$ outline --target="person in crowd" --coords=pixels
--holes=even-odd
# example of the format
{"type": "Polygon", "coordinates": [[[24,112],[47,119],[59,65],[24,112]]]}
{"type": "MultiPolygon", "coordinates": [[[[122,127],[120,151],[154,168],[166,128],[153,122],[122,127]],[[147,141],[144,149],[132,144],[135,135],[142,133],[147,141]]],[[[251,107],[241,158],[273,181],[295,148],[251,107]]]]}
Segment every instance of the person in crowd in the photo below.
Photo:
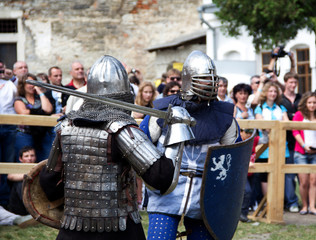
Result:
{"type": "Polygon", "coordinates": [[[4,78],[2,79],[9,80],[13,79],[14,75],[13,76],[13,71],[11,69],[5,68],[4,78]]]}
{"type": "MultiPolygon", "coordinates": [[[[17,92],[17,96],[14,103],[14,108],[17,114],[34,115],[50,115],[53,111],[53,107],[49,100],[41,90],[39,87],[26,83],[26,80],[37,80],[36,76],[32,74],[28,73],[22,77],[19,81],[17,92]]],[[[28,126],[20,125],[17,132],[15,146],[16,155],[17,157],[21,148],[26,145],[31,146],[35,148],[38,161],[42,161],[48,157],[53,138],[52,133],[50,127],[32,126],[28,126]]]]}
{"type": "Polygon", "coordinates": [[[217,93],[218,99],[219,101],[223,101],[232,103],[232,99],[227,95],[228,81],[225,77],[219,77],[218,95],[217,93]]]}
{"type": "MultiPolygon", "coordinates": [[[[161,152],[152,144],[148,138],[137,126],[136,122],[131,116],[131,112],[120,108],[93,101],[85,100],[79,110],[70,112],[61,122],[56,130],[58,135],[56,145],[61,147],[61,151],[53,147],[48,162],[48,171],[44,168],[40,174],[40,184],[51,202],[64,196],[65,207],[57,239],[79,239],[144,240],[145,236],[141,223],[141,218],[138,211],[135,187],[135,171],[150,186],[162,192],[166,192],[171,184],[175,168],[173,164],[175,157],[180,151],[180,145],[185,138],[174,144],[166,143],[166,152],[161,152]],[[82,141],[92,143],[82,148],[82,141]]],[[[131,92],[128,77],[124,67],[116,58],[106,55],[96,61],[91,68],[87,83],[87,90],[88,94],[94,94],[126,102],[133,103],[133,96],[131,92]]],[[[178,108],[173,108],[172,118],[177,115],[173,112],[178,108]]],[[[184,130],[184,135],[189,134],[184,130]]]]}
{"type": "Polygon", "coordinates": [[[255,117],[252,108],[248,107],[250,108],[247,107],[247,102],[248,98],[251,93],[251,89],[250,85],[242,83],[235,85],[233,89],[233,98],[235,103],[236,109],[236,113],[235,118],[238,119],[255,119],[255,117]]]}
{"type": "MultiPolygon", "coordinates": [[[[287,121],[289,120],[286,111],[287,111],[285,107],[279,104],[281,100],[281,93],[279,87],[275,82],[269,82],[264,85],[264,87],[260,96],[260,104],[256,107],[255,112],[255,118],[262,120],[280,120],[287,121]]],[[[267,173],[259,173],[263,195],[266,195],[267,191],[267,173]]],[[[269,150],[268,147],[259,157],[256,162],[268,162],[269,150]]],[[[269,130],[260,131],[260,139],[266,139],[262,142],[266,142],[268,140],[268,136],[269,130]]],[[[286,152],[285,157],[288,158],[289,156],[289,151],[286,143],[286,152]]]]}
{"type": "MultiPolygon", "coordinates": [[[[249,208],[253,206],[251,206],[251,199],[253,194],[252,187],[253,189],[252,182],[253,173],[248,173],[247,180],[246,182],[244,196],[242,205],[240,217],[240,221],[248,223],[252,221],[248,218],[249,208]]],[[[256,158],[256,147],[257,145],[259,140],[259,136],[255,136],[254,140],[251,157],[250,156],[249,168],[253,168],[254,163],[256,158]]],[[[251,137],[253,133],[253,129],[241,129],[240,132],[241,137],[243,141],[251,137]]]]}
{"type": "Polygon", "coordinates": [[[29,215],[23,216],[12,213],[4,208],[4,207],[0,205],[0,226],[7,226],[18,225],[21,227],[31,220],[32,221],[33,219],[31,215],[29,215]]]}
{"type": "Polygon", "coordinates": [[[43,73],[39,73],[35,76],[41,79],[40,80],[44,83],[50,84],[50,81],[47,74],[43,73]]]}
{"type": "Polygon", "coordinates": [[[261,93],[264,83],[265,78],[264,78],[261,76],[257,75],[253,75],[250,79],[250,84],[252,91],[253,92],[249,95],[247,103],[248,107],[250,107],[254,109],[258,104],[259,102],[260,93],[261,93]]]}
{"type": "MultiPolygon", "coordinates": [[[[13,106],[15,97],[17,91],[16,87],[13,82],[9,80],[4,78],[5,70],[5,63],[0,59],[0,114],[16,114],[13,106]]],[[[0,162],[15,162],[15,150],[14,146],[16,137],[16,125],[0,125],[0,162]]],[[[1,173],[0,178],[0,205],[6,207],[9,201],[9,195],[10,191],[9,187],[7,183],[7,175],[1,173]]]]}
{"type": "Polygon", "coordinates": [[[129,75],[129,80],[131,85],[133,89],[133,92],[135,96],[135,99],[138,93],[140,82],[139,78],[134,74],[133,73],[130,77],[129,75]]]}
{"type": "Polygon", "coordinates": [[[69,84],[68,84],[64,87],[67,87],[75,90],[85,85],[86,85],[85,77],[84,66],[78,61],[76,61],[71,64],[70,76],[71,74],[72,78],[69,84]]]}
{"type": "MultiPolygon", "coordinates": [[[[66,102],[66,105],[64,109],[65,109],[65,113],[68,114],[69,112],[78,110],[83,103],[84,99],[79,97],[77,97],[73,95],[69,95],[69,97],[66,102]]],[[[77,89],[75,90],[77,91],[85,93],[87,92],[87,85],[84,85],[84,86],[77,89]]],[[[88,68],[85,75],[87,75],[88,77],[91,68],[88,68]]],[[[64,95],[66,95],[65,93],[64,95]]]]}
{"type": "MultiPolygon", "coordinates": [[[[138,105],[153,108],[153,102],[155,98],[156,94],[156,90],[154,86],[151,82],[147,81],[144,81],[139,87],[139,89],[138,93],[136,97],[135,104],[138,105]]],[[[135,112],[133,112],[132,115],[135,119],[140,119],[144,118],[144,114],[135,112]]]]}
{"type": "MultiPolygon", "coordinates": [[[[27,215],[29,214],[27,210],[25,208],[23,201],[23,195],[22,186],[23,182],[24,174],[14,173],[16,174],[8,174],[8,180],[10,181],[11,185],[10,202],[9,200],[8,210],[13,213],[15,214],[22,215],[27,215]]],[[[22,163],[35,163],[36,161],[36,157],[35,150],[33,147],[29,146],[25,146],[20,149],[19,154],[19,161],[22,163]]]]}
{"type": "MultiPolygon", "coordinates": [[[[48,97],[54,99],[54,116],[61,116],[64,114],[65,110],[66,103],[69,96],[66,94],[61,93],[53,90],[52,90],[47,94],[49,94],[48,97]]],[[[48,78],[52,85],[60,86],[64,86],[62,84],[62,71],[60,67],[57,66],[53,66],[49,68],[48,73],[48,78]]]]}
{"type": "MultiPolygon", "coordinates": [[[[156,100],[154,103],[155,108],[162,110],[166,110],[170,104],[174,106],[181,106],[186,108],[190,115],[196,119],[196,126],[191,128],[196,138],[187,142],[184,146],[180,171],[178,182],[174,190],[168,194],[163,195],[155,191],[148,190],[149,199],[147,209],[149,218],[148,239],[176,239],[177,228],[182,216],[186,230],[190,232],[187,239],[213,239],[207,229],[202,219],[202,215],[200,205],[200,195],[202,180],[202,176],[208,147],[212,145],[227,144],[232,144],[239,140],[238,122],[233,117],[234,109],[234,105],[226,102],[217,101],[218,78],[216,74],[215,66],[210,57],[200,51],[193,51],[187,58],[183,66],[182,76],[183,82],[181,89],[181,94],[176,94],[156,100]],[[221,120],[216,122],[215,118],[221,120]],[[191,191],[187,192],[190,187],[191,191]]],[[[164,138],[168,135],[162,119],[146,116],[140,126],[140,127],[161,150],[164,150],[163,144],[164,138]]]]}
{"type": "Polygon", "coordinates": [[[11,79],[17,87],[19,80],[20,79],[21,79],[23,75],[24,75],[28,73],[28,64],[27,66],[26,62],[22,61],[16,61],[18,62],[14,63],[13,68],[13,73],[14,75],[12,79],[11,79]]]}
{"type": "MultiPolygon", "coordinates": [[[[72,78],[70,82],[64,87],[74,90],[78,89],[85,86],[86,85],[86,81],[84,67],[79,61],[74,61],[71,65],[71,67],[70,74],[72,78]]],[[[65,94],[65,97],[62,99],[63,103],[61,104],[66,104],[69,97],[69,95],[65,94]]]]}
{"type": "MultiPolygon", "coordinates": [[[[50,82],[47,74],[43,73],[39,73],[35,75],[37,76],[36,77],[42,82],[48,84],[50,84],[50,82]]],[[[41,90],[46,96],[47,97],[48,97],[50,101],[54,108],[55,104],[54,101],[51,96],[51,99],[46,93],[50,91],[51,90],[49,90],[45,88],[41,88],[41,90]]]]}
{"type": "MultiPolygon", "coordinates": [[[[297,111],[299,102],[301,98],[300,94],[295,92],[298,84],[298,75],[293,72],[289,72],[284,75],[284,90],[280,104],[284,106],[287,110],[287,115],[290,121],[292,121],[294,115],[297,111]]],[[[295,192],[296,184],[295,180],[296,174],[285,174],[285,208],[292,212],[299,212],[298,203],[298,197],[295,192]]],[[[288,164],[294,164],[294,156],[295,140],[291,131],[290,130],[286,132],[286,142],[287,140],[290,155],[286,162],[288,164]]]]}
{"type": "MultiPolygon", "coordinates": [[[[316,130],[293,130],[293,135],[296,139],[295,146],[294,160],[296,164],[316,164],[316,130]]],[[[300,214],[304,215],[308,213],[316,215],[315,201],[316,195],[316,173],[298,173],[299,181],[299,187],[302,203],[302,207],[300,211],[300,214]]],[[[298,110],[293,117],[293,121],[310,122],[316,122],[316,92],[309,92],[304,93],[299,103],[298,110]]]]}
{"type": "Polygon", "coordinates": [[[181,86],[182,84],[181,73],[178,69],[172,68],[171,69],[167,71],[166,75],[166,79],[165,83],[163,82],[158,86],[157,91],[160,93],[162,93],[165,86],[167,84],[172,81],[177,81],[181,86]]]}
{"type": "Polygon", "coordinates": [[[166,85],[163,91],[163,97],[169,96],[171,95],[180,93],[180,91],[181,85],[177,82],[171,82],[167,84],[166,85]]]}
{"type": "MultiPolygon", "coordinates": [[[[139,87],[139,90],[135,100],[135,104],[138,105],[153,108],[153,101],[155,98],[156,93],[156,89],[152,83],[148,81],[143,81],[139,87]]],[[[143,183],[141,179],[142,178],[137,177],[137,192],[138,204],[140,208],[142,208],[142,204],[144,199],[144,207],[146,207],[147,201],[146,193],[144,189],[143,183]]],[[[136,119],[143,119],[145,115],[141,113],[136,112],[132,112],[132,116],[136,119]]]]}

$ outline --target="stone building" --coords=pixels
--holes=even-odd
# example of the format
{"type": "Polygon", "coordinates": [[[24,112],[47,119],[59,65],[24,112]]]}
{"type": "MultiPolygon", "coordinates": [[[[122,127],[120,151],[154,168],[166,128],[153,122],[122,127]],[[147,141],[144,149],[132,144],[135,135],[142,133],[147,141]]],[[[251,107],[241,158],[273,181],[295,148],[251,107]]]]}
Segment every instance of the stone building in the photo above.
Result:
{"type": "MultiPolygon", "coordinates": [[[[189,53],[195,49],[204,51],[214,60],[219,75],[227,77],[229,81],[229,89],[239,82],[249,83],[250,75],[260,74],[267,65],[271,54],[271,49],[265,49],[256,53],[251,38],[245,30],[238,38],[227,37],[221,30],[221,23],[213,14],[216,9],[210,0],[96,0],[59,1],[55,0],[11,0],[9,1],[0,1],[0,59],[5,60],[9,68],[17,60],[26,60],[32,73],[46,72],[49,67],[56,65],[62,68],[64,75],[63,83],[69,82],[69,72],[71,63],[76,60],[81,61],[86,68],[90,67],[96,59],[105,54],[112,55],[132,67],[140,69],[144,76],[144,80],[154,80],[161,77],[170,62],[183,62],[189,53]]],[[[296,69],[300,78],[298,92],[316,89],[316,60],[315,33],[310,33],[306,30],[301,30],[295,38],[286,44],[285,50],[294,52],[296,60],[296,69]]],[[[284,73],[290,70],[289,59],[286,57],[279,60],[280,74],[279,79],[282,83],[284,73]]]]}
{"type": "MultiPolygon", "coordinates": [[[[63,83],[69,82],[69,72],[71,63],[75,60],[81,61],[86,68],[90,67],[96,59],[105,54],[114,56],[125,63],[142,71],[146,80],[152,80],[160,76],[163,72],[158,72],[155,67],[156,52],[150,52],[145,49],[152,46],[167,42],[180,36],[194,32],[202,29],[197,10],[198,6],[202,4],[201,0],[117,0],[78,0],[74,1],[40,0],[10,0],[12,1],[0,1],[0,59],[4,60],[11,69],[15,60],[23,60],[27,62],[31,73],[47,72],[48,68],[54,65],[60,66],[64,74],[63,83]]],[[[175,52],[171,53],[176,55],[169,59],[178,60],[175,52]]]]}

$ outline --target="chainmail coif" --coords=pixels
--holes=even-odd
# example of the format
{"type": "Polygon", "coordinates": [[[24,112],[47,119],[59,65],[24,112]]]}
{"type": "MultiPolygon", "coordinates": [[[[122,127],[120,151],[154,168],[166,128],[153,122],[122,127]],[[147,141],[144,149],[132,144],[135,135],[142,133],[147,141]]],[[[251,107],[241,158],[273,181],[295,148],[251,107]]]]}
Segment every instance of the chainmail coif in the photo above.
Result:
{"type": "MultiPolygon", "coordinates": [[[[113,107],[109,105],[95,101],[85,100],[81,107],[76,111],[72,111],[67,114],[67,117],[71,120],[76,124],[76,122],[85,121],[98,122],[107,123],[117,121],[126,121],[132,124],[136,124],[136,122],[132,116],[130,111],[122,109],[117,107],[113,107]]],[[[133,103],[133,95],[129,92],[118,92],[120,93],[115,93],[104,95],[99,95],[97,96],[109,98],[126,102],[133,103]]]]}

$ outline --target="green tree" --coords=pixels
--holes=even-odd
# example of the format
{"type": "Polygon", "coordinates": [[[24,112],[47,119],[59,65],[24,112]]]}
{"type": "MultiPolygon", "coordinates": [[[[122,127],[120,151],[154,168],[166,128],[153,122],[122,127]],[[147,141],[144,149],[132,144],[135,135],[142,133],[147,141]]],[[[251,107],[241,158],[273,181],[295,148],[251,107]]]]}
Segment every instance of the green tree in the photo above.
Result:
{"type": "Polygon", "coordinates": [[[249,35],[253,37],[253,42],[257,51],[263,48],[271,48],[277,45],[284,44],[295,37],[300,29],[308,28],[308,30],[316,32],[316,12],[314,7],[316,6],[316,0],[213,0],[213,2],[219,9],[219,11],[215,13],[222,23],[225,31],[231,36],[237,36],[241,34],[241,27],[245,26],[248,31],[249,35]]]}

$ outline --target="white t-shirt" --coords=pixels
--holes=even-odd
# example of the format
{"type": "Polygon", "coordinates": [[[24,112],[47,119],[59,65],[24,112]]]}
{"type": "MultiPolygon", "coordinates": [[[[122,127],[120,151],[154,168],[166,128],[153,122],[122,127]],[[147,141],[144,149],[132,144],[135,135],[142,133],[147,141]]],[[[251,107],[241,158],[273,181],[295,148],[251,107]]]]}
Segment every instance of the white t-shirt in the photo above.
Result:
{"type": "MultiPolygon", "coordinates": [[[[309,146],[316,148],[316,131],[314,130],[304,130],[304,140],[306,145],[309,146]]],[[[312,122],[309,120],[304,118],[303,122],[312,122]]]]}
{"type": "Polygon", "coordinates": [[[16,95],[17,89],[15,85],[12,81],[0,79],[0,114],[16,114],[15,110],[14,109],[14,100],[16,95]]]}

